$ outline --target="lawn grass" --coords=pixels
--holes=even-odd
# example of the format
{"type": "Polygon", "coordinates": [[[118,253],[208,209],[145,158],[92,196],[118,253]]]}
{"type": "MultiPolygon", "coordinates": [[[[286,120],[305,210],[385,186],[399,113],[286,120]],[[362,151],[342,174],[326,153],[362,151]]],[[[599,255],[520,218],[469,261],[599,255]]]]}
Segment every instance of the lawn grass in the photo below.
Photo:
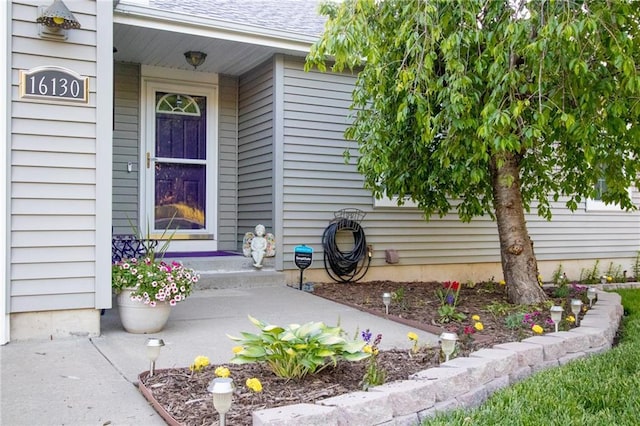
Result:
{"type": "Polygon", "coordinates": [[[543,371],[510,387],[497,392],[479,407],[471,410],[458,410],[440,414],[434,418],[424,421],[421,425],[507,425],[511,426],[548,425],[612,425],[619,426],[640,424],[640,290],[617,290],[622,297],[622,302],[625,309],[622,338],[620,344],[603,354],[577,360],[563,366],[543,371]]]}

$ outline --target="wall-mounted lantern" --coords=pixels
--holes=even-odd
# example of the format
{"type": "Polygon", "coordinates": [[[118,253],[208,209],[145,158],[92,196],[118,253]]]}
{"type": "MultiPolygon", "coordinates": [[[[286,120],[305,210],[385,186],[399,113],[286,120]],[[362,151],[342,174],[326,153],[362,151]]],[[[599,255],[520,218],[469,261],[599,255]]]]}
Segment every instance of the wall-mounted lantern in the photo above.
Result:
{"type": "Polygon", "coordinates": [[[77,29],[81,28],[80,23],[61,0],[56,0],[47,8],[39,7],[39,15],[36,21],[39,25],[39,36],[42,38],[57,40],[67,40],[67,29],[77,29]]]}

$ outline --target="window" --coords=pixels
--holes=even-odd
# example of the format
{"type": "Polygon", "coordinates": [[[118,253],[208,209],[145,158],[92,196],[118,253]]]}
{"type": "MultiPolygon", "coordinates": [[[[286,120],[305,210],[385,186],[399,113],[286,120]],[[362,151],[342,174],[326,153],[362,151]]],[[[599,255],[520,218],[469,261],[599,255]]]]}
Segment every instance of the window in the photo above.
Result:
{"type": "Polygon", "coordinates": [[[391,198],[386,197],[381,199],[376,199],[374,196],[373,203],[373,207],[385,207],[406,208],[417,208],[417,203],[413,202],[409,198],[405,199],[404,205],[398,206],[398,198],[399,197],[395,196],[391,198]]]}
{"type": "MultiPolygon", "coordinates": [[[[586,211],[623,211],[618,204],[605,204],[602,200],[602,196],[607,190],[607,186],[604,177],[603,177],[598,180],[595,186],[597,193],[596,197],[593,199],[586,199],[586,211]]],[[[629,188],[629,194],[631,197],[631,191],[629,188]]]]}

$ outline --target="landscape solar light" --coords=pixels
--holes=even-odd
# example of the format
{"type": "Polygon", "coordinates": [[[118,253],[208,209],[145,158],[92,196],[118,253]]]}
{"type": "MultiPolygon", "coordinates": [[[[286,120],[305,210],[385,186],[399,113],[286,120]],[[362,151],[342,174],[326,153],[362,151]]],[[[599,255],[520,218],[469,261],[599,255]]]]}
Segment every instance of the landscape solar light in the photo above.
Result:
{"type": "Polygon", "coordinates": [[[600,281],[602,285],[606,284],[607,282],[607,276],[603,275],[602,277],[601,275],[600,281]]]}
{"type": "Polygon", "coordinates": [[[220,377],[212,380],[207,389],[213,396],[213,404],[216,411],[218,412],[220,419],[219,426],[226,426],[226,414],[230,409],[232,402],[232,398],[234,387],[232,378],[220,378],[220,377]]]}
{"type": "Polygon", "coordinates": [[[451,354],[453,354],[458,338],[457,334],[448,332],[443,332],[440,336],[441,345],[441,349],[445,356],[445,362],[448,362],[451,354]]]}
{"type": "Polygon", "coordinates": [[[597,295],[596,290],[594,287],[590,287],[587,291],[587,297],[589,301],[589,306],[591,307],[593,306],[593,302],[595,299],[597,295]]]}
{"type": "Polygon", "coordinates": [[[571,310],[575,316],[577,327],[579,324],[579,314],[581,310],[582,306],[582,301],[579,299],[572,299],[571,302],[571,310]]]}
{"type": "Polygon", "coordinates": [[[147,349],[147,356],[150,361],[149,377],[153,377],[155,368],[155,363],[160,353],[161,347],[164,346],[164,341],[159,338],[149,338],[146,345],[147,349]]]}
{"type": "Polygon", "coordinates": [[[382,299],[385,306],[385,311],[388,316],[389,310],[389,306],[392,298],[391,293],[386,292],[382,294],[382,299]]]}
{"type": "Polygon", "coordinates": [[[557,334],[558,330],[558,326],[562,318],[562,315],[564,310],[561,306],[555,305],[550,308],[550,310],[551,318],[554,323],[555,327],[555,331],[557,334]]]}

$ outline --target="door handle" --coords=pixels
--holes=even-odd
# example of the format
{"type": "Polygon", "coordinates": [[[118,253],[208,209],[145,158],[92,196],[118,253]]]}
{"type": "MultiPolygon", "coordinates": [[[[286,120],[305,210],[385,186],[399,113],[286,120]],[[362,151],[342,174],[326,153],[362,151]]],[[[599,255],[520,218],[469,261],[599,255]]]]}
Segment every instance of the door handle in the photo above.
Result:
{"type": "Polygon", "coordinates": [[[156,157],[151,157],[151,156],[150,152],[146,152],[146,167],[149,168],[150,168],[151,164],[151,160],[156,160],[156,157]]]}

